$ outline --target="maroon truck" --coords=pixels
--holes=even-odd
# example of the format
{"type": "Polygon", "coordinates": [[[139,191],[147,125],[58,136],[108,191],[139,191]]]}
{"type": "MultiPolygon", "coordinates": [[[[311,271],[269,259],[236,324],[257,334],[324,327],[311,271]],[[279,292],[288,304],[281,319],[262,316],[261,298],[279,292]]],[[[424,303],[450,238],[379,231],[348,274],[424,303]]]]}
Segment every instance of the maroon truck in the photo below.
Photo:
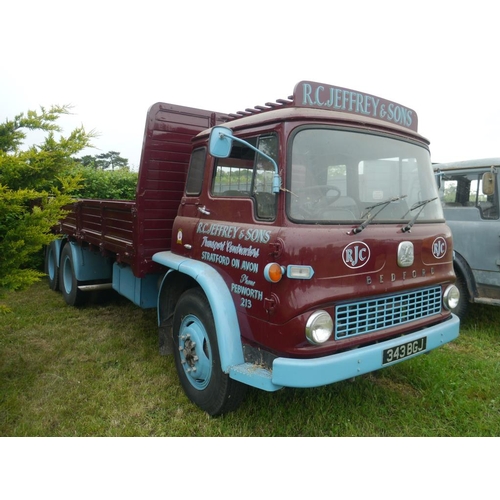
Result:
{"type": "Polygon", "coordinates": [[[110,287],[142,308],[157,308],[161,354],[173,352],[180,381],[188,397],[211,416],[237,409],[248,385],[272,392],[285,387],[314,387],[352,378],[425,353],[458,337],[459,321],[452,311],[459,299],[453,269],[451,233],[444,220],[433,175],[427,140],[417,133],[417,115],[413,110],[372,95],[330,85],[304,81],[296,85],[293,96],[230,115],[169,104],[155,103],[148,112],[135,201],[77,200],[57,231],[62,234],[47,249],[46,266],[51,289],[59,289],[69,305],[83,304],[90,290],[110,287]]]}

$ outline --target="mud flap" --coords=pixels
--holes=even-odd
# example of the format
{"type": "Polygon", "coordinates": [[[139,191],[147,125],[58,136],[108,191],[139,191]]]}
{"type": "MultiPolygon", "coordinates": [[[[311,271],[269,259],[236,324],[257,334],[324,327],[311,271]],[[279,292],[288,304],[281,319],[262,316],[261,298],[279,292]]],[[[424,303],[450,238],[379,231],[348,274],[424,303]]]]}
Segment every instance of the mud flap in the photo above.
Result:
{"type": "Polygon", "coordinates": [[[164,323],[158,327],[159,339],[159,353],[163,356],[167,356],[173,354],[172,324],[173,316],[170,316],[164,323]]]}

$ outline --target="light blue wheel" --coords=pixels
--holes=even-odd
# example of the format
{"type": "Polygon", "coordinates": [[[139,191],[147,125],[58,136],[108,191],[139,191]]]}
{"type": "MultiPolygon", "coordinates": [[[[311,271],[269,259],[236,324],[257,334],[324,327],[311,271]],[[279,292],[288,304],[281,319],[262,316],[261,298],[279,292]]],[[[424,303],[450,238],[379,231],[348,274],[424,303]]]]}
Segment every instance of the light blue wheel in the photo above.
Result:
{"type": "Polygon", "coordinates": [[[202,322],[196,316],[188,314],[181,322],[178,339],[178,348],[180,355],[181,364],[187,379],[195,389],[202,390],[206,388],[211,380],[212,370],[212,354],[209,337],[202,322]]]}
{"type": "Polygon", "coordinates": [[[200,408],[213,416],[217,416],[235,410],[244,398],[246,386],[230,378],[228,374],[222,371],[214,321],[211,309],[206,296],[200,288],[193,288],[185,291],[178,300],[175,308],[172,327],[175,363],[180,382],[188,398],[200,408]]]}
{"type": "Polygon", "coordinates": [[[77,306],[81,305],[87,300],[87,295],[77,287],[81,284],[76,277],[72,253],[71,246],[68,242],[63,248],[61,255],[61,260],[59,274],[59,287],[65,300],[68,305],[77,306]]]}
{"type": "Polygon", "coordinates": [[[45,262],[45,270],[48,277],[49,285],[50,289],[55,291],[59,290],[59,270],[57,258],[56,242],[52,242],[46,247],[45,262]]]}

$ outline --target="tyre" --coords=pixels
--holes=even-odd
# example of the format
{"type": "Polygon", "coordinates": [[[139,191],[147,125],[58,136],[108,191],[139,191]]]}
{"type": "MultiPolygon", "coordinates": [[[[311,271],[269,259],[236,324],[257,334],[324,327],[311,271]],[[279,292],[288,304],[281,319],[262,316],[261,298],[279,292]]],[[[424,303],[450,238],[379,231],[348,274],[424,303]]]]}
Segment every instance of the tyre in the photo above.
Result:
{"type": "Polygon", "coordinates": [[[235,410],[241,403],[245,395],[247,386],[232,379],[222,371],[214,321],[210,306],[204,293],[198,288],[186,290],[180,298],[175,308],[173,324],[173,337],[175,364],[182,387],[190,400],[209,415],[216,416],[235,410]]]}
{"type": "Polygon", "coordinates": [[[467,286],[462,274],[456,271],[456,280],[455,284],[459,290],[460,294],[459,302],[456,308],[452,312],[458,316],[462,320],[466,317],[469,305],[470,298],[467,286]]]}
{"type": "Polygon", "coordinates": [[[66,244],[63,248],[61,255],[59,274],[59,287],[65,300],[68,305],[77,306],[84,304],[87,298],[87,294],[84,292],[78,289],[80,283],[76,278],[73,259],[70,244],[66,244]]]}
{"type": "Polygon", "coordinates": [[[51,242],[46,248],[45,257],[45,271],[48,277],[49,285],[50,289],[55,291],[59,291],[59,263],[57,259],[57,253],[56,249],[57,247],[55,242],[51,242]]]}

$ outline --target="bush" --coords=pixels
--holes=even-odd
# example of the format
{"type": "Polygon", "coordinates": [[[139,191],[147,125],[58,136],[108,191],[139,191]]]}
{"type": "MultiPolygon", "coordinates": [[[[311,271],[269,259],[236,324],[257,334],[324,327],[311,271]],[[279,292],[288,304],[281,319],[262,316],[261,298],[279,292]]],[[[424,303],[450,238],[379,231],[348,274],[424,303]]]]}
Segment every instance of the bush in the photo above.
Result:
{"type": "Polygon", "coordinates": [[[110,171],[101,170],[85,167],[74,167],[82,178],[80,189],[74,192],[74,196],[78,198],[109,199],[113,199],[130,200],[135,198],[138,176],[138,172],[132,172],[127,168],[110,171]]]}
{"type": "Polygon", "coordinates": [[[94,135],[85,131],[83,127],[76,128],[67,136],[62,136],[62,129],[56,122],[61,116],[69,113],[69,106],[54,106],[38,111],[30,110],[0,124],[0,298],[5,289],[15,290],[24,289],[44,275],[38,268],[40,260],[39,255],[45,245],[53,239],[51,229],[64,214],[63,207],[69,203],[79,183],[78,171],[67,174],[72,169],[75,162],[73,156],[83,149],[92,146],[90,142],[94,135]],[[40,131],[44,133],[44,138],[40,144],[22,148],[28,131],[40,131]]]}

